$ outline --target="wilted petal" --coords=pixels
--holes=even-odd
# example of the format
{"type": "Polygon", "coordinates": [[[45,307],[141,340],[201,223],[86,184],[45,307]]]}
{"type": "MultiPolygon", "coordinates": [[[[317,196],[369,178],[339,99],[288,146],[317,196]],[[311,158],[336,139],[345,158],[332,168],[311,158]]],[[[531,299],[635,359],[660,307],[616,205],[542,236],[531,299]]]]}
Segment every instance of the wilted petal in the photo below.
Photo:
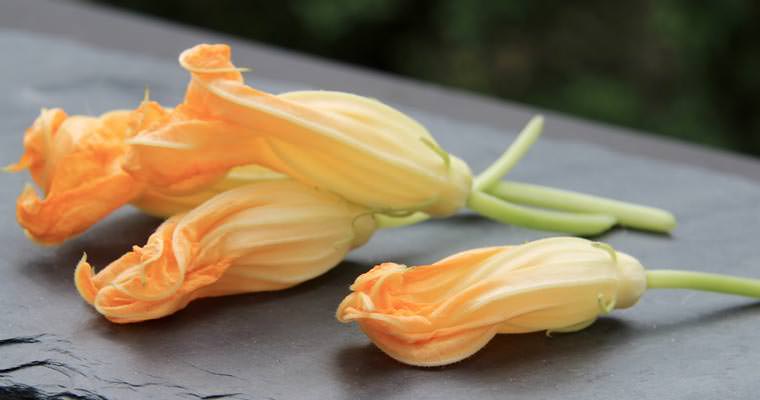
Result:
{"type": "Polygon", "coordinates": [[[18,162],[5,167],[5,170],[9,172],[18,172],[25,169],[28,169],[34,180],[44,191],[48,190],[50,182],[47,173],[50,168],[50,163],[47,161],[52,152],[54,134],[58,131],[61,124],[68,119],[68,115],[61,109],[43,109],[40,115],[26,131],[24,138],[24,147],[25,151],[18,162]]]}
{"type": "Polygon", "coordinates": [[[515,246],[481,249],[465,252],[427,266],[411,268],[391,263],[381,264],[358,278],[352,287],[353,293],[344,299],[336,314],[341,322],[358,321],[364,331],[379,347],[393,358],[409,364],[424,366],[444,365],[464,359],[481,348],[497,333],[521,333],[537,331],[568,331],[581,329],[612,308],[625,308],[634,304],[646,288],[646,280],[643,268],[633,257],[580,238],[552,238],[515,246]]]}
{"type": "Polygon", "coordinates": [[[80,233],[112,211],[133,199],[141,191],[141,185],[120,168],[126,149],[124,141],[130,114],[128,111],[116,111],[104,114],[98,118],[81,116],[67,116],[61,109],[45,111],[26,132],[24,143],[26,151],[18,163],[5,168],[13,172],[28,168],[34,180],[44,193],[44,197],[40,198],[31,186],[27,186],[17,200],[17,220],[32,239],[42,243],[58,243],[69,237],[80,233]]]}
{"type": "Polygon", "coordinates": [[[170,246],[172,235],[175,231],[178,218],[172,218],[160,226],[143,247],[135,247],[133,251],[126,254],[95,275],[84,257],[77,266],[75,273],[75,281],[77,288],[84,299],[114,322],[131,322],[155,318],[169,314],[184,307],[198,295],[197,290],[216,281],[230,265],[229,260],[221,260],[187,272],[184,264],[178,263],[170,246]]]}
{"type": "Polygon", "coordinates": [[[137,248],[93,276],[90,265],[82,261],[75,271],[77,286],[82,296],[113,322],[133,322],[165,316],[182,308],[195,298],[280,289],[286,288],[316,277],[338,264],[349,250],[366,242],[374,231],[374,220],[366,210],[352,205],[333,195],[290,180],[281,179],[261,182],[225,191],[184,215],[173,218],[163,224],[143,248],[137,248]]]}

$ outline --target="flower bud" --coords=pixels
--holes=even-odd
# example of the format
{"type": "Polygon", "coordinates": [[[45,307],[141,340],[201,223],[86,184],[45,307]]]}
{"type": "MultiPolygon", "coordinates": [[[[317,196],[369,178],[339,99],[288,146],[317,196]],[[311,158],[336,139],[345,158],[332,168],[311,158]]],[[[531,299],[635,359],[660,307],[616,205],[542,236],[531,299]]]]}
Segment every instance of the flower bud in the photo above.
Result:
{"type": "Polygon", "coordinates": [[[345,93],[321,91],[294,92],[276,96],[245,85],[240,74],[230,60],[230,48],[225,45],[199,45],[182,53],[179,63],[193,75],[184,102],[175,112],[176,117],[162,125],[142,132],[129,142],[133,144],[131,161],[124,166],[155,186],[175,181],[180,177],[217,173],[238,165],[257,164],[288,175],[307,184],[328,190],[350,201],[376,211],[423,211],[434,216],[450,215],[465,205],[471,184],[470,172],[465,163],[443,151],[424,127],[409,117],[378,101],[345,93]],[[162,160],[173,160],[171,171],[162,167],[162,160]]]}
{"type": "Polygon", "coordinates": [[[561,332],[580,330],[594,322],[598,316],[616,308],[626,308],[635,304],[646,288],[645,270],[637,260],[608,246],[578,238],[550,238],[521,245],[478,249],[460,253],[430,265],[412,268],[392,263],[381,264],[359,277],[351,287],[352,293],[343,300],[337,311],[337,318],[342,322],[357,321],[363,330],[378,347],[390,356],[404,363],[421,366],[437,366],[456,362],[472,355],[499,333],[522,333],[538,331],[561,332]]]}
{"type": "Polygon", "coordinates": [[[282,179],[255,183],[228,190],[210,199],[186,214],[169,219],[151,236],[144,247],[137,247],[96,274],[84,259],[78,264],[74,280],[82,297],[111,321],[121,323],[134,322],[163,317],[181,309],[196,298],[281,289],[293,286],[322,274],[339,263],[349,250],[366,242],[375,230],[374,218],[365,209],[355,206],[332,194],[312,188],[291,180],[282,179]]]}

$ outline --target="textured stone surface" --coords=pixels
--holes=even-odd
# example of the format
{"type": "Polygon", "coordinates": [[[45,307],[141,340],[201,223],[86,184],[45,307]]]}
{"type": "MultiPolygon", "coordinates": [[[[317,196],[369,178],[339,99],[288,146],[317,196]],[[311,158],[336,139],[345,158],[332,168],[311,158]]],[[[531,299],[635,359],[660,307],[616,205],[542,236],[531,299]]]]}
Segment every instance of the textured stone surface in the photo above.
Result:
{"type": "MultiPolygon", "coordinates": [[[[380,232],[367,246],[351,254],[346,262],[320,278],[288,291],[195,301],[185,310],[163,320],[124,326],[108,323],[80,300],[73,287],[71,271],[84,250],[93,264],[101,267],[144,239],[160,222],[129,209],[119,211],[83,235],[59,247],[40,248],[27,240],[14,221],[14,200],[28,176],[5,174],[0,190],[0,269],[0,399],[12,388],[42,396],[68,392],[81,398],[237,398],[241,399],[374,398],[581,399],[752,398],[758,388],[756,367],[760,361],[760,351],[756,345],[760,306],[748,300],[728,296],[671,291],[649,292],[636,308],[606,317],[584,332],[547,338],[543,334],[499,336],[474,357],[446,368],[420,369],[398,364],[373,347],[356,326],[344,326],[334,321],[333,312],[355,277],[375,263],[388,260],[408,264],[427,263],[466,248],[526,241],[550,235],[488,222],[467,214],[399,230],[380,232]]],[[[647,266],[715,271],[760,277],[760,185],[746,178],[675,163],[642,158],[594,145],[543,138],[514,172],[512,178],[656,205],[675,211],[681,223],[672,238],[619,229],[600,238],[640,258],[647,266]]],[[[135,107],[147,84],[154,98],[169,105],[180,100],[186,77],[174,63],[140,56],[92,49],[63,39],[0,30],[0,163],[10,163],[20,154],[22,133],[36,116],[40,107],[61,106],[71,113],[99,113],[109,109],[135,107]]],[[[463,158],[477,170],[497,156],[514,134],[396,104],[425,123],[447,149],[463,158]]],[[[248,82],[268,90],[287,90],[294,85],[267,80],[253,73],[248,82]]],[[[254,60],[238,59],[240,65],[255,65],[254,60]]]]}

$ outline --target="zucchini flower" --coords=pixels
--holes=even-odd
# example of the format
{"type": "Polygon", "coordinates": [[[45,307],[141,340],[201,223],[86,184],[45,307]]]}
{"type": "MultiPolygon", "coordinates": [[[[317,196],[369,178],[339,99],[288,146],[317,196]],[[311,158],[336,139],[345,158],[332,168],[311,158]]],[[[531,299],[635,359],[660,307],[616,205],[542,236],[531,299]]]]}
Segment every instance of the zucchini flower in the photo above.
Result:
{"type": "Polygon", "coordinates": [[[637,260],[606,245],[578,238],[559,238],[542,239],[521,245],[477,249],[463,252],[430,265],[411,268],[393,263],[384,263],[359,276],[351,287],[352,293],[341,302],[336,315],[340,322],[357,321],[363,330],[380,349],[398,361],[416,366],[437,366],[457,362],[480,350],[497,334],[544,331],[550,332],[573,332],[591,325],[598,317],[616,309],[632,307],[648,288],[686,288],[760,297],[760,280],[744,279],[695,272],[662,270],[646,271],[637,260]]]}
{"type": "Polygon", "coordinates": [[[187,50],[180,55],[179,62],[192,75],[184,100],[171,117],[130,139],[130,156],[124,168],[154,187],[167,188],[176,182],[189,179],[182,189],[191,190],[196,176],[218,176],[229,168],[250,164],[261,165],[310,185],[323,188],[377,213],[379,224],[384,227],[402,226],[422,221],[430,217],[446,217],[465,207],[496,221],[533,228],[585,235],[599,234],[619,223],[632,227],[668,233],[676,225],[673,216],[665,211],[541,186],[499,181],[519,160],[540,134],[543,124],[542,117],[534,118],[502,157],[473,182],[468,165],[443,150],[423,126],[404,114],[376,100],[347,93],[324,91],[302,91],[273,95],[245,85],[239,69],[231,61],[231,51],[228,46],[202,44],[187,50]],[[172,169],[164,168],[168,159],[172,169]]]}
{"type": "Polygon", "coordinates": [[[443,151],[423,126],[400,112],[376,100],[345,93],[321,91],[292,92],[276,96],[245,85],[239,71],[231,62],[230,48],[225,45],[199,45],[182,53],[179,62],[192,76],[183,104],[177,107],[172,118],[153,128],[145,130],[128,142],[132,145],[130,159],[125,168],[154,186],[161,186],[185,176],[220,173],[234,166],[257,164],[285,174],[309,185],[324,188],[352,202],[376,211],[400,212],[423,211],[434,216],[448,216],[465,205],[471,184],[470,170],[465,163],[443,151]],[[165,168],[165,159],[172,159],[172,169],[165,168]]]}
{"type": "Polygon", "coordinates": [[[124,323],[160,318],[178,311],[197,298],[284,289],[321,275],[342,261],[348,251],[365,243],[375,231],[375,221],[367,210],[349,203],[337,196],[287,179],[255,182],[226,191],[210,199],[186,214],[173,217],[163,223],[143,247],[137,247],[95,274],[84,257],[76,267],[75,282],[80,295],[99,312],[113,322],[124,323]]]}

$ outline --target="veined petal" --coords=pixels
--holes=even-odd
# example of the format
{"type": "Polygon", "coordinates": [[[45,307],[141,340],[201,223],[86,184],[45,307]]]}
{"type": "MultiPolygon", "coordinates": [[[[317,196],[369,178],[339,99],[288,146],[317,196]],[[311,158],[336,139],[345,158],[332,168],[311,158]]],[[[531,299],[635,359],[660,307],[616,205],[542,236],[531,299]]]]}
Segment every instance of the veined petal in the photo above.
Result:
{"type": "Polygon", "coordinates": [[[559,331],[582,328],[613,308],[626,308],[634,304],[646,289],[646,279],[643,267],[632,257],[579,238],[551,238],[521,245],[479,249],[462,253],[430,265],[412,268],[389,263],[379,265],[357,279],[351,288],[353,292],[338,306],[337,317],[341,322],[357,321],[377,346],[394,358],[409,364],[424,366],[442,365],[458,361],[481,349],[496,333],[520,333],[546,330],[559,331]]]}
{"type": "Polygon", "coordinates": [[[414,209],[429,199],[431,204],[423,209],[432,214],[448,215],[464,204],[470,182],[469,171],[462,162],[451,164],[430,146],[437,146],[424,129],[397,129],[395,113],[387,113],[390,125],[376,124],[380,119],[355,117],[359,110],[368,108],[370,116],[378,110],[371,101],[354,101],[353,108],[333,107],[324,111],[318,107],[322,104],[334,105],[335,94],[330,92],[312,94],[311,98],[320,95],[326,99],[321,102],[312,101],[310,106],[300,104],[297,95],[293,100],[264,93],[234,81],[216,80],[205,85],[210,94],[203,98],[204,103],[193,107],[211,110],[220,118],[245,127],[261,136],[271,137],[291,146],[279,148],[302,149],[297,155],[285,150],[276,153],[289,168],[305,175],[318,160],[303,160],[302,153],[329,155],[335,165],[326,172],[310,176],[310,181],[322,187],[330,188],[349,200],[378,209],[414,209]],[[397,191],[413,195],[414,200],[400,199],[392,195],[368,195],[365,191],[333,187],[335,182],[356,183],[362,181],[371,182],[374,187],[383,188],[393,187],[401,182],[407,182],[415,188],[410,191],[397,191]],[[357,165],[363,165],[367,171],[358,180],[347,174],[357,165]],[[349,113],[345,117],[340,112],[349,113]]]}
{"type": "Polygon", "coordinates": [[[300,181],[329,190],[348,200],[377,211],[410,211],[421,210],[436,216],[449,215],[464,205],[470,189],[471,179],[469,170],[463,162],[446,154],[421,125],[398,111],[375,100],[339,92],[293,92],[277,96],[246,86],[230,59],[230,48],[224,45],[200,45],[181,53],[180,64],[192,74],[184,102],[174,114],[180,116],[152,129],[145,130],[133,139],[136,166],[126,168],[136,174],[139,167],[149,181],[161,186],[178,178],[194,176],[207,170],[221,171],[238,165],[259,164],[290,176],[300,181]],[[157,163],[149,162],[147,152],[156,152],[155,160],[172,159],[172,177],[157,163]],[[188,122],[203,123],[203,128],[174,127],[188,122]],[[187,143],[189,148],[172,148],[168,143],[187,143]],[[208,150],[193,143],[209,143],[208,150]]]}
{"type": "Polygon", "coordinates": [[[114,322],[134,322],[166,316],[184,307],[192,300],[198,298],[287,288],[320,275],[339,263],[349,250],[366,242],[375,230],[373,217],[364,209],[353,205],[336,196],[287,179],[280,179],[260,181],[228,190],[211,198],[186,214],[169,219],[152,235],[145,246],[136,248],[95,275],[86,260],[79,263],[75,276],[79,293],[101,313],[114,322]]]}
{"type": "Polygon", "coordinates": [[[227,123],[212,121],[190,120],[170,123],[148,133],[141,134],[128,141],[132,148],[123,168],[134,176],[160,191],[170,194],[187,194],[209,186],[224,176],[231,167],[248,164],[248,157],[226,150],[238,146],[248,149],[256,148],[256,140],[246,140],[248,137],[233,135],[219,135],[220,132],[235,132],[227,123]],[[185,168],[175,168],[180,164],[185,168]]]}
{"type": "Polygon", "coordinates": [[[206,189],[183,195],[173,195],[159,189],[155,189],[149,186],[137,199],[133,200],[131,204],[148,214],[159,217],[167,218],[177,214],[185,213],[215,196],[227,190],[253,183],[265,181],[288,179],[288,177],[257,165],[248,165],[231,169],[225,176],[206,189]]]}
{"type": "Polygon", "coordinates": [[[338,118],[346,118],[354,120],[356,124],[360,124],[382,130],[390,131],[389,142],[399,141],[392,136],[401,135],[414,139],[423,138],[436,142],[425,127],[407,115],[377,100],[344,92],[315,90],[309,91],[296,91],[279,94],[278,97],[329,113],[338,118]]]}

